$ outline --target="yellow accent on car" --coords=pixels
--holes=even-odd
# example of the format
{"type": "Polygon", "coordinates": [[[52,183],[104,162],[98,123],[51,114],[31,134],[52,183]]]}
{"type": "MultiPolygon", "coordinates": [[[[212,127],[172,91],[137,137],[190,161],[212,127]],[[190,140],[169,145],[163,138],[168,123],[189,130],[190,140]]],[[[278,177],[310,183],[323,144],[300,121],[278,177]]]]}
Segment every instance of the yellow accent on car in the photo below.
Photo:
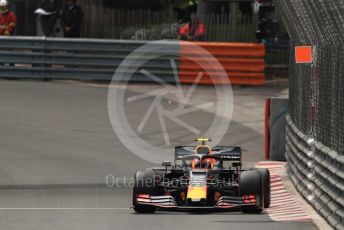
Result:
{"type": "Polygon", "coordinates": [[[200,201],[202,199],[206,199],[207,195],[207,187],[195,187],[189,186],[187,195],[187,199],[191,199],[193,201],[200,201]]]}
{"type": "Polygon", "coordinates": [[[202,138],[198,138],[197,140],[198,142],[207,141],[205,142],[209,141],[209,138],[203,137],[202,138]]]}

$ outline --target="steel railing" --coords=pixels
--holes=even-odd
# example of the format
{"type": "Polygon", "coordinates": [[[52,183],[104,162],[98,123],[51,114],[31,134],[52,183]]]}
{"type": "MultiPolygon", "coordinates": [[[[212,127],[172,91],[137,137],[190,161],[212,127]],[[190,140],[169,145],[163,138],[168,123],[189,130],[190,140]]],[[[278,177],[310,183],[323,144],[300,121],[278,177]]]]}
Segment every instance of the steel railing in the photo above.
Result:
{"type": "MultiPolygon", "coordinates": [[[[0,40],[0,77],[5,78],[35,78],[58,79],[87,80],[111,80],[117,68],[128,55],[138,48],[148,43],[141,41],[86,39],[66,39],[35,37],[2,37],[0,40]]],[[[179,55],[179,50],[178,42],[170,41],[163,41],[154,45],[152,50],[146,56],[139,53],[139,57],[132,56],[146,62],[142,67],[148,70],[168,82],[174,80],[173,72],[171,68],[170,57],[163,57],[166,51],[176,57],[179,55]],[[151,55],[155,55],[159,57],[150,60],[151,55]]],[[[136,72],[132,77],[132,80],[139,81],[152,81],[141,74],[136,72]]],[[[128,69],[133,68],[128,65],[128,69]]],[[[178,57],[175,61],[178,62],[178,57]]]]}
{"type": "Polygon", "coordinates": [[[202,47],[214,56],[223,66],[228,76],[222,76],[231,79],[232,84],[249,85],[263,85],[265,82],[264,67],[265,48],[262,44],[244,43],[212,43],[204,42],[192,44],[175,40],[166,40],[155,42],[123,40],[89,39],[71,39],[36,37],[0,37],[0,78],[22,78],[45,79],[92,80],[128,80],[138,82],[152,82],[152,78],[143,73],[143,69],[166,82],[192,83],[192,79],[196,77],[199,72],[204,70],[195,67],[193,57],[198,53],[184,53],[192,46],[202,47]],[[115,71],[121,75],[121,79],[114,75],[115,71]],[[176,66],[177,72],[171,67],[176,66]]]}

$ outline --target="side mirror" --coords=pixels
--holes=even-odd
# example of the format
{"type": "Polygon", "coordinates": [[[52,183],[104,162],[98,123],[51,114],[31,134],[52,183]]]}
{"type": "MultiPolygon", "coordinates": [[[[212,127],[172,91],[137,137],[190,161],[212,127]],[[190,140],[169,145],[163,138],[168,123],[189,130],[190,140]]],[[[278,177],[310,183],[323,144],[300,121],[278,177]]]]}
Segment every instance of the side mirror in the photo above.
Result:
{"type": "Polygon", "coordinates": [[[169,161],[163,161],[162,164],[163,167],[171,167],[172,165],[173,164],[169,161]]]}

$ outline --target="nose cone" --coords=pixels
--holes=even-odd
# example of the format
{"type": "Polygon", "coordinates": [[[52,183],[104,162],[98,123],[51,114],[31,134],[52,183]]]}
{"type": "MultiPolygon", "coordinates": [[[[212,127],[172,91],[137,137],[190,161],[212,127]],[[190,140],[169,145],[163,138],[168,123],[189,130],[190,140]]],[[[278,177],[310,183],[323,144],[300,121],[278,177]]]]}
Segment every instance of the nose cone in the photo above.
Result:
{"type": "Polygon", "coordinates": [[[192,187],[191,184],[188,188],[187,199],[193,202],[201,202],[201,201],[206,199],[207,195],[207,188],[206,186],[202,187],[192,187]]]}

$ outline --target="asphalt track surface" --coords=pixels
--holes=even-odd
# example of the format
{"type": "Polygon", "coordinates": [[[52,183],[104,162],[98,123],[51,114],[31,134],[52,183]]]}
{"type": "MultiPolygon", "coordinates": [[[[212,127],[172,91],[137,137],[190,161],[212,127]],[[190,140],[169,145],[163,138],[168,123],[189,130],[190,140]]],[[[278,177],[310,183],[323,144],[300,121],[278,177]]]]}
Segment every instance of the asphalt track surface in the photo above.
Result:
{"type": "MultiPolygon", "coordinates": [[[[239,212],[213,213],[204,214],[159,212],[153,215],[135,214],[131,209],[131,189],[118,186],[107,188],[104,184],[106,176],[110,174],[117,178],[132,176],[136,170],[155,166],[151,163],[143,160],[131,153],[119,140],[112,130],[107,111],[107,86],[101,85],[70,82],[0,81],[0,229],[30,229],[34,230],[59,229],[63,230],[74,229],[87,230],[106,229],[251,229],[317,229],[313,223],[305,222],[273,222],[267,214],[254,215],[244,215],[239,212]]],[[[221,144],[239,145],[243,147],[244,161],[247,166],[252,166],[258,161],[263,160],[263,107],[265,98],[276,94],[286,87],[269,87],[256,88],[234,88],[235,101],[233,121],[221,144]]],[[[148,100],[126,109],[131,121],[140,120],[143,109],[150,105],[148,100]]],[[[160,128],[153,118],[150,128],[141,133],[153,143],[161,138],[160,128]]],[[[207,121],[215,115],[209,111],[202,111],[196,116],[192,116],[189,120],[205,126],[207,121]]],[[[139,92],[149,91],[158,86],[144,85],[132,85],[127,90],[128,95],[135,95],[139,92]]],[[[171,125],[171,136],[178,141],[178,135],[185,139],[195,137],[171,125]]],[[[202,87],[199,95],[211,95],[206,87],[202,87]]]]}

